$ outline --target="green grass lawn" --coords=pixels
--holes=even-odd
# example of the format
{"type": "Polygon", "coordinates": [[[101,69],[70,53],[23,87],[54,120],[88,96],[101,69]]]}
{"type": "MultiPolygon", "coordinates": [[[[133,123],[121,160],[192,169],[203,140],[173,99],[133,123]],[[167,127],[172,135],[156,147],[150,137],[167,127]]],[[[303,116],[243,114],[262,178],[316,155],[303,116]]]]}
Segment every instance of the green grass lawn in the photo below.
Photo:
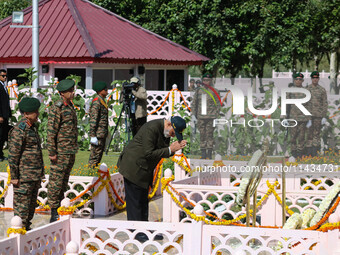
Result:
{"type": "MultiPolygon", "coordinates": [[[[75,175],[80,176],[78,175],[87,176],[95,176],[97,172],[87,167],[88,162],[90,153],[90,151],[79,151],[76,155],[75,163],[71,173],[71,175],[75,175]]],[[[104,154],[101,163],[106,163],[109,168],[110,172],[111,173],[115,171],[114,167],[118,161],[119,153],[113,152],[109,152],[106,156],[104,152],[104,154]]],[[[45,167],[46,167],[45,172],[47,174],[49,173],[50,163],[47,150],[43,150],[43,156],[45,167]]],[[[6,170],[6,166],[8,165],[8,161],[2,161],[4,162],[0,162],[0,172],[5,172],[6,170]]],[[[4,149],[4,153],[7,158],[8,152],[9,151],[5,150],[4,149]]]]}

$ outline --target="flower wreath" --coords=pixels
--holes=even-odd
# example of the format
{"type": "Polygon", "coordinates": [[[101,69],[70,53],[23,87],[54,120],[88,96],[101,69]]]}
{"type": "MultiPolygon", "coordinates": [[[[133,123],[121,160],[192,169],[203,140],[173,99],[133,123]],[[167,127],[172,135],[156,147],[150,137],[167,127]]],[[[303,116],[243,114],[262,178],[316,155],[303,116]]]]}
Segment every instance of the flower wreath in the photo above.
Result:
{"type": "Polygon", "coordinates": [[[236,202],[238,205],[243,206],[246,202],[246,197],[248,191],[251,197],[254,193],[262,177],[262,166],[266,163],[266,159],[265,155],[261,150],[257,150],[253,155],[249,162],[248,163],[247,171],[246,172],[243,176],[237,193],[236,202]]]}
{"type": "Polygon", "coordinates": [[[319,207],[319,209],[312,219],[310,223],[310,226],[313,226],[317,224],[321,219],[329,210],[331,206],[340,194],[340,182],[339,182],[335,184],[322,202],[319,207]]]}

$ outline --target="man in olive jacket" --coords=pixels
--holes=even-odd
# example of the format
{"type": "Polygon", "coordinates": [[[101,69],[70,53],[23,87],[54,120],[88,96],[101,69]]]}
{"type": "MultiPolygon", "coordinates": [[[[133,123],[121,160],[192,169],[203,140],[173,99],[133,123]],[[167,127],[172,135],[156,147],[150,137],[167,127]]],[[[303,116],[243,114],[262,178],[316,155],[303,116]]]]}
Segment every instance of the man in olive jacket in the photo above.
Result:
{"type": "Polygon", "coordinates": [[[185,120],[178,116],[168,119],[158,119],[145,123],[130,143],[129,143],[121,154],[118,162],[119,172],[124,176],[124,181],[126,200],[127,220],[144,221],[148,221],[148,188],[152,185],[154,170],[159,161],[163,158],[167,158],[174,154],[177,151],[185,147],[186,143],[183,139],[182,132],[186,127],[185,120]],[[170,142],[170,137],[174,137],[176,135],[178,141],[174,142],[169,146],[170,142]]]}

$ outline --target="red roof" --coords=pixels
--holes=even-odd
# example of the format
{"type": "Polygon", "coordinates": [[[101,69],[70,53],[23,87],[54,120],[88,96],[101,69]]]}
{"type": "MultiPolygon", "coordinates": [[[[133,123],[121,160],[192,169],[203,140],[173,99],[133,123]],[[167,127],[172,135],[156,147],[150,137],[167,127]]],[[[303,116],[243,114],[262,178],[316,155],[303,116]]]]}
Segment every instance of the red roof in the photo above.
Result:
{"type": "MultiPolygon", "coordinates": [[[[40,0],[39,5],[39,22],[40,28],[39,43],[40,63],[62,63],[78,62],[99,63],[173,64],[198,65],[210,59],[145,29],[113,13],[85,0],[40,0]]],[[[0,34],[2,35],[0,45],[0,62],[11,63],[31,63],[32,30],[25,28],[11,28],[11,16],[0,21],[0,34]]],[[[32,25],[32,6],[24,10],[24,25],[32,25]]]]}

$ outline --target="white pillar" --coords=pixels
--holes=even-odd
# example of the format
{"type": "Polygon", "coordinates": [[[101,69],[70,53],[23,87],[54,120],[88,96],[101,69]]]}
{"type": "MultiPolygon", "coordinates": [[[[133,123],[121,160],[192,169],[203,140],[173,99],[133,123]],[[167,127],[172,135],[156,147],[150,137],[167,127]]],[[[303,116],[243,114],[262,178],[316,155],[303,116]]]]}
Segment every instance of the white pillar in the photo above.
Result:
{"type": "MultiPolygon", "coordinates": [[[[61,207],[63,207],[67,208],[71,206],[71,203],[69,198],[64,198],[61,202],[61,207]]],[[[70,219],[72,216],[72,214],[68,214],[64,215],[60,215],[60,219],[62,220],[65,219],[70,219]]]]}
{"type": "Polygon", "coordinates": [[[86,76],[85,89],[92,89],[93,77],[93,72],[92,67],[86,67],[86,76]]]}
{"type": "Polygon", "coordinates": [[[188,87],[189,79],[187,79],[191,77],[188,77],[188,75],[188,68],[187,68],[185,69],[184,70],[184,88],[183,89],[184,91],[188,90],[188,87]]]}
{"type": "Polygon", "coordinates": [[[11,185],[8,185],[8,189],[6,193],[7,193],[4,198],[5,200],[4,207],[9,208],[13,208],[13,197],[14,193],[13,189],[13,185],[9,184],[11,185]]]}
{"type": "MultiPolygon", "coordinates": [[[[172,212],[172,204],[174,204],[174,202],[172,202],[172,197],[171,199],[170,193],[169,195],[165,189],[163,192],[163,222],[171,222],[172,212]]],[[[172,172],[169,168],[164,171],[164,178],[166,179],[170,179],[172,176],[172,172]]]]}
{"type": "MultiPolygon", "coordinates": [[[[174,163],[175,180],[176,181],[181,180],[185,178],[185,170],[184,170],[176,163],[174,163]]],[[[182,150],[180,150],[175,153],[174,157],[178,160],[180,159],[180,156],[178,155],[182,154],[182,150]]]]}
{"type": "MultiPolygon", "coordinates": [[[[97,196],[93,197],[94,207],[94,215],[106,216],[109,212],[108,203],[109,205],[109,199],[108,194],[105,187],[102,190],[97,196]]],[[[108,169],[106,164],[104,163],[102,163],[99,169],[104,172],[108,172],[108,169]]],[[[102,183],[100,181],[94,188],[94,190],[97,190],[102,183]]],[[[95,182],[96,180],[97,179],[92,180],[95,182]]]]}
{"type": "MultiPolygon", "coordinates": [[[[13,218],[12,216],[11,223],[11,228],[16,229],[18,229],[22,228],[22,219],[18,216],[14,216],[13,218]]],[[[20,234],[16,233],[12,233],[8,236],[11,237],[17,236],[20,234]]]]}
{"type": "Polygon", "coordinates": [[[64,255],[78,255],[79,249],[79,247],[77,243],[73,241],[70,241],[66,246],[66,254],[64,255]]]}
{"type": "Polygon", "coordinates": [[[38,0],[32,0],[32,50],[32,65],[33,69],[38,72],[36,74],[38,78],[33,81],[33,88],[37,89],[39,86],[40,73],[39,66],[39,23],[38,4],[38,0]]]}

